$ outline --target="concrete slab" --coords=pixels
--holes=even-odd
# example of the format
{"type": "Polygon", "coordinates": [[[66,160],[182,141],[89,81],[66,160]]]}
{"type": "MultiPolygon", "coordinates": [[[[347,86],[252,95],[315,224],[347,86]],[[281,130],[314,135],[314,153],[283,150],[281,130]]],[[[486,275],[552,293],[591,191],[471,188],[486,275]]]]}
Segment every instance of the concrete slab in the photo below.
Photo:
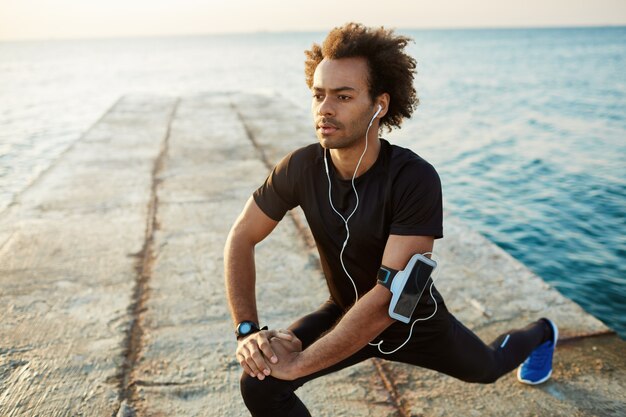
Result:
{"type": "MultiPolygon", "coordinates": [[[[246,415],[238,390],[240,370],[233,354],[236,345],[224,294],[222,249],[229,229],[247,199],[279,159],[294,148],[315,141],[309,115],[282,99],[262,95],[214,94],[181,98],[129,97],[123,99],[10,208],[0,218],[0,415],[231,416],[246,415]]],[[[442,270],[438,286],[453,313],[486,340],[545,314],[556,319],[561,328],[563,347],[558,351],[553,381],[535,389],[516,383],[512,374],[489,386],[466,384],[426,370],[376,359],[306,384],[298,393],[316,416],[426,416],[465,415],[560,416],[625,415],[625,344],[614,336],[589,338],[584,335],[607,334],[606,327],[550,287],[507,254],[448,214],[445,225],[446,238],[436,244],[442,270]]],[[[294,210],[257,249],[259,311],[263,323],[282,328],[323,302],[328,296],[313,244],[300,211],[294,210]]]]}
{"type": "Polygon", "coordinates": [[[21,416],[114,415],[119,406],[122,365],[125,357],[127,333],[131,318],[127,311],[132,299],[136,275],[137,254],[144,244],[147,212],[152,181],[151,172],[167,128],[174,100],[161,97],[135,97],[121,100],[69,151],[0,216],[0,230],[8,238],[0,248],[0,416],[21,416]]]}

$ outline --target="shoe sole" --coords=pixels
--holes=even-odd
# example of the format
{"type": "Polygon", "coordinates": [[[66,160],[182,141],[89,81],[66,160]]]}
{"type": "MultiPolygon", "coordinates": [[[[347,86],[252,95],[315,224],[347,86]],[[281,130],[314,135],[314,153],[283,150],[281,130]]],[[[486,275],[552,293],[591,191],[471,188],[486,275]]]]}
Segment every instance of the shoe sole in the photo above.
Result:
{"type": "Polygon", "coordinates": [[[518,372],[517,377],[519,382],[529,385],[538,385],[543,383],[548,380],[551,377],[552,371],[551,369],[548,375],[541,379],[537,381],[526,380],[522,379],[520,375],[520,371],[518,369],[518,372]]]}
{"type": "MultiPolygon", "coordinates": [[[[552,373],[552,368],[550,371],[545,377],[541,379],[536,381],[526,380],[521,377],[521,365],[517,372],[517,378],[519,382],[529,385],[537,385],[542,383],[546,381],[551,377],[552,373]]],[[[554,350],[556,349],[558,338],[558,329],[552,320],[546,319],[551,326],[553,330],[553,338],[554,350]]]]}

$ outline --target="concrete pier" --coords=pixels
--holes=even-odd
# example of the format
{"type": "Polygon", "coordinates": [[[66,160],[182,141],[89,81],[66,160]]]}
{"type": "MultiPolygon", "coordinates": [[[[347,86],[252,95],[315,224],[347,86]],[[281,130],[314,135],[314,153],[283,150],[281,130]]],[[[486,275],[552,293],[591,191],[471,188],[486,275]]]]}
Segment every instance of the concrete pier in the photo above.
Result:
{"type": "MultiPolygon", "coordinates": [[[[240,368],[234,357],[235,341],[224,294],[222,252],[228,230],[253,190],[260,185],[272,165],[293,148],[315,141],[310,120],[283,100],[271,96],[236,94],[209,94],[186,97],[130,96],[121,98],[90,130],[0,215],[0,416],[245,416],[238,389],[240,368]]],[[[543,315],[556,319],[561,333],[552,380],[538,387],[523,386],[510,374],[491,385],[466,384],[428,370],[374,359],[307,384],[297,392],[315,416],[626,416],[626,344],[592,316],[554,290],[503,251],[447,213],[444,222],[446,237],[435,244],[442,265],[438,286],[452,312],[486,342],[507,329],[520,327],[543,315]]],[[[257,249],[258,306],[262,323],[281,328],[320,305],[328,296],[312,241],[302,215],[295,209],[257,249]]]]}

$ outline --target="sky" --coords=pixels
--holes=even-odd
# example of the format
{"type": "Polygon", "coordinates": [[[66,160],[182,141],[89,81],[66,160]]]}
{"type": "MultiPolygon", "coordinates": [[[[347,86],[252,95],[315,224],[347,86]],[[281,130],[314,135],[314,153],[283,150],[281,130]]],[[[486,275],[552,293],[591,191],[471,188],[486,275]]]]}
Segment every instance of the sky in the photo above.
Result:
{"type": "Polygon", "coordinates": [[[626,0],[382,0],[134,0],[0,0],[0,40],[151,36],[270,31],[324,31],[349,21],[354,21],[373,26],[384,26],[402,29],[417,28],[532,27],[626,25],[626,0]]]}

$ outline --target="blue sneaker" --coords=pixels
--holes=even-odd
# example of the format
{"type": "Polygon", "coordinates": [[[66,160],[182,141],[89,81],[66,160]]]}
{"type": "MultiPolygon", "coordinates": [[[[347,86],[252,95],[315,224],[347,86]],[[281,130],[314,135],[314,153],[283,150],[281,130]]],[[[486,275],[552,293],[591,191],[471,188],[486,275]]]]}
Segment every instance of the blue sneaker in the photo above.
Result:
{"type": "Polygon", "coordinates": [[[558,336],[558,329],[554,322],[548,319],[544,319],[551,325],[553,332],[553,339],[542,344],[533,350],[529,357],[518,367],[517,377],[520,382],[531,385],[535,385],[540,384],[549,379],[552,373],[552,364],[553,354],[557,344],[558,336]]]}

